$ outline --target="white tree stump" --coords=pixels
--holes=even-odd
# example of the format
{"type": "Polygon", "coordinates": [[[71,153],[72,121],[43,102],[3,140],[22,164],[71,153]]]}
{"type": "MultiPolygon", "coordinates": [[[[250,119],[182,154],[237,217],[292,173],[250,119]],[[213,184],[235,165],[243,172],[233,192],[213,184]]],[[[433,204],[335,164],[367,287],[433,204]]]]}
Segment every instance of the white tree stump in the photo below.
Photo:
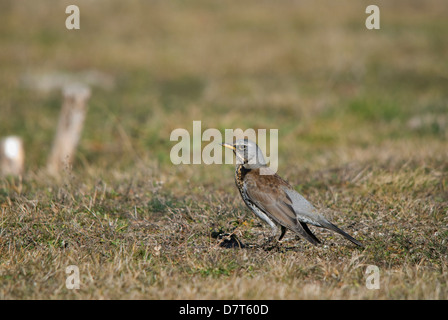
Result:
{"type": "Polygon", "coordinates": [[[25,155],[24,150],[23,143],[22,139],[16,136],[9,136],[0,140],[0,176],[22,176],[24,169],[24,163],[25,155]]]}
{"type": "Polygon", "coordinates": [[[60,115],[57,129],[53,145],[47,164],[47,168],[50,173],[55,174],[59,173],[64,168],[70,168],[72,163],[73,157],[80,138],[87,110],[87,102],[91,94],[90,88],[84,85],[78,84],[74,84],[65,87],[63,90],[63,97],[64,99],[60,115]]]}

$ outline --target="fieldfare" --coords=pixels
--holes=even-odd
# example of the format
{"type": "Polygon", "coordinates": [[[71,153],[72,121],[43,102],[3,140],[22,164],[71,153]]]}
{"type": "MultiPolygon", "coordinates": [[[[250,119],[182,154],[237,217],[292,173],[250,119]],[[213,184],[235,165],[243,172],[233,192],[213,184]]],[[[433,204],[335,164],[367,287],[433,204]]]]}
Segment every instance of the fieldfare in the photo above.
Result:
{"type": "Polygon", "coordinates": [[[320,243],[319,239],[312,233],[307,224],[331,230],[340,234],[358,246],[363,247],[361,243],[329,221],[319,213],[317,209],[301,195],[290,185],[267,166],[262,153],[257,144],[247,139],[236,140],[234,145],[225,143],[222,146],[233,150],[237,161],[235,175],[236,184],[241,195],[245,203],[252,212],[271,227],[275,238],[279,233],[278,226],[280,227],[280,236],[278,242],[282,239],[287,229],[296,233],[315,245],[320,243]]]}

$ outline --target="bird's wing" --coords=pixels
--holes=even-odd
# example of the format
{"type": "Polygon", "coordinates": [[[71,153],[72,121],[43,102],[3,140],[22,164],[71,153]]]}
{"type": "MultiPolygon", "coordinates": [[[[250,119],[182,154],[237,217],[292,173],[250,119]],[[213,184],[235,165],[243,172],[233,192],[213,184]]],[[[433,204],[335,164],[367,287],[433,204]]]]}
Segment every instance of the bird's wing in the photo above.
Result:
{"type": "Polygon", "coordinates": [[[291,208],[295,212],[300,223],[309,223],[316,226],[329,229],[342,235],[349,240],[358,246],[363,247],[363,245],[357,240],[335,225],[327,220],[324,216],[320,215],[314,207],[301,195],[297,192],[291,188],[282,187],[286,193],[287,197],[292,203],[291,208]]]}
{"type": "Polygon", "coordinates": [[[300,194],[296,191],[290,187],[283,187],[282,185],[281,189],[282,188],[289,202],[288,202],[292,207],[292,209],[295,213],[298,220],[305,223],[309,223],[316,226],[322,227],[322,223],[327,221],[323,216],[319,214],[314,206],[309,202],[300,194]]]}
{"type": "Polygon", "coordinates": [[[256,205],[272,219],[279,224],[289,229],[298,233],[313,244],[319,243],[319,241],[311,232],[306,225],[297,219],[296,213],[293,208],[293,204],[287,195],[283,188],[290,187],[287,182],[282,179],[277,175],[259,175],[257,171],[252,170],[245,176],[244,185],[247,194],[252,202],[256,205]]]}

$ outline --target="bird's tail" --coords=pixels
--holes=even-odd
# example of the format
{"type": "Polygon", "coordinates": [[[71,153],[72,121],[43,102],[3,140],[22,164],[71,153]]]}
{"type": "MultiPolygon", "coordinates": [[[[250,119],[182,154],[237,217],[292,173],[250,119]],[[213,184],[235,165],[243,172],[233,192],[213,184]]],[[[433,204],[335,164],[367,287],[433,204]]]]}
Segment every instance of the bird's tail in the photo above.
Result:
{"type": "Polygon", "coordinates": [[[360,247],[364,248],[363,244],[335,225],[328,221],[324,221],[326,222],[321,222],[321,225],[324,227],[340,234],[353,243],[360,247]]]}

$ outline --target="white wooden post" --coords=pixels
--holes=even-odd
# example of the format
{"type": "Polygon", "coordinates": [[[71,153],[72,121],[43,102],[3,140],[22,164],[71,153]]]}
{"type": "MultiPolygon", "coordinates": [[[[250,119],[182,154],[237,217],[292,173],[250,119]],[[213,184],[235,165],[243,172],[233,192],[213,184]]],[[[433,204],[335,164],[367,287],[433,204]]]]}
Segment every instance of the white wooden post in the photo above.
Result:
{"type": "Polygon", "coordinates": [[[22,176],[24,169],[24,161],[25,155],[24,151],[23,142],[21,138],[16,136],[9,136],[0,140],[0,176],[22,176]]]}
{"type": "Polygon", "coordinates": [[[87,109],[87,102],[91,94],[90,88],[84,85],[78,84],[64,87],[63,92],[63,97],[64,99],[60,115],[57,129],[53,145],[47,164],[47,168],[50,173],[55,174],[59,173],[62,168],[66,168],[71,165],[76,148],[80,138],[87,109]]]}

